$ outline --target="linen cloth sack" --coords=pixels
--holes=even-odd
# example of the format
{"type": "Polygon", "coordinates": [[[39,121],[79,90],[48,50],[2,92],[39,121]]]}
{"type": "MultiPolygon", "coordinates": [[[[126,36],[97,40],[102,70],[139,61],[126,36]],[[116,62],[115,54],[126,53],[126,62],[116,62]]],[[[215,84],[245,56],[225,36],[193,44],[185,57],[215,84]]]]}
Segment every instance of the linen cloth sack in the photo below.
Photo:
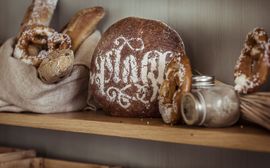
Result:
{"type": "Polygon", "coordinates": [[[10,39],[5,42],[0,49],[0,111],[6,111],[17,112],[28,111],[40,113],[46,113],[67,112],[80,110],[86,107],[87,103],[89,76],[89,69],[93,52],[101,36],[100,31],[96,31],[86,39],[82,44],[75,54],[75,63],[71,75],[63,80],[55,84],[45,84],[39,79],[37,71],[34,66],[26,64],[18,59],[12,57],[14,44],[14,38],[10,39]]]}

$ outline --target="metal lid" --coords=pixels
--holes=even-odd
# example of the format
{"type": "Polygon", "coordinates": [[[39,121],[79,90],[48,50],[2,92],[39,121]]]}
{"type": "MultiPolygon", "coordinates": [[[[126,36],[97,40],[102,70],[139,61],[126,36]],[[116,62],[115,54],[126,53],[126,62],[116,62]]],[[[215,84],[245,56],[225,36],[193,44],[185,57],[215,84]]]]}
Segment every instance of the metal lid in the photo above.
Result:
{"type": "Polygon", "coordinates": [[[192,79],[192,87],[195,88],[200,88],[211,87],[215,85],[215,77],[213,76],[207,76],[201,75],[203,76],[193,76],[192,79]]]}

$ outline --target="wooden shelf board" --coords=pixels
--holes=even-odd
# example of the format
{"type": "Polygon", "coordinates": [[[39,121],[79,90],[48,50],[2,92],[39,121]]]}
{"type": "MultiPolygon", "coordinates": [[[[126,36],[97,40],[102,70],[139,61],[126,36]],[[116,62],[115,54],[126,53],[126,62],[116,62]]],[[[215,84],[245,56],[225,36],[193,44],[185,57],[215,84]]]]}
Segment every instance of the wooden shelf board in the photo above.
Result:
{"type": "Polygon", "coordinates": [[[204,128],[181,126],[171,126],[163,124],[161,119],[157,118],[157,119],[146,118],[142,119],[138,118],[120,118],[107,116],[101,112],[74,112],[70,113],[48,114],[15,113],[0,112],[0,124],[36,128],[64,131],[82,133],[129,138],[175,143],[196,145],[234,149],[246,150],[262,152],[270,152],[270,135],[268,131],[260,128],[249,126],[236,126],[228,128],[204,128]]]}

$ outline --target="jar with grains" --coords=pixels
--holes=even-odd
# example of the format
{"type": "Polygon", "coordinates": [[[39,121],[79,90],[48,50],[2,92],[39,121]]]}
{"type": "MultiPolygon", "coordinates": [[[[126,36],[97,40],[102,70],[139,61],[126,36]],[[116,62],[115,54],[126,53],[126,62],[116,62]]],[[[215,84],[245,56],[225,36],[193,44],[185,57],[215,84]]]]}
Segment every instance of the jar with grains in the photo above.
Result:
{"type": "Polygon", "coordinates": [[[192,91],[189,93],[185,93],[182,98],[181,103],[181,112],[184,122],[188,125],[196,125],[200,126],[202,125],[206,127],[225,127],[230,126],[234,124],[238,121],[240,115],[239,106],[239,99],[237,94],[233,88],[227,85],[215,85],[215,81],[214,77],[208,76],[193,76],[192,79],[192,91]]]}

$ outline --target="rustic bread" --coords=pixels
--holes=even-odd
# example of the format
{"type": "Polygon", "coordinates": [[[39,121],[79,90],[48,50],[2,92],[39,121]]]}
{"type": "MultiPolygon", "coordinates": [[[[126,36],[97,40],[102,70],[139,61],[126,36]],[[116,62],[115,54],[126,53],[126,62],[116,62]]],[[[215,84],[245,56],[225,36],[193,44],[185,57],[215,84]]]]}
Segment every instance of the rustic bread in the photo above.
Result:
{"type": "Polygon", "coordinates": [[[44,83],[50,84],[55,83],[64,79],[69,76],[73,68],[74,60],[74,55],[72,50],[68,49],[63,49],[65,50],[57,50],[53,51],[48,54],[48,57],[43,60],[38,68],[38,72],[39,76],[44,83]]]}
{"type": "Polygon", "coordinates": [[[159,88],[164,79],[165,68],[167,63],[173,58],[178,57],[180,58],[185,55],[185,51],[183,42],[178,33],[167,25],[159,21],[130,17],[121,20],[112,25],[103,35],[96,48],[93,55],[90,71],[90,87],[95,103],[102,107],[104,111],[114,116],[135,117],[156,117],[160,116],[158,108],[158,100],[157,100],[159,88]]]}
{"type": "Polygon", "coordinates": [[[73,51],[76,51],[82,42],[92,33],[93,33],[96,28],[97,24],[102,20],[105,14],[105,12],[103,8],[101,7],[92,7],[94,8],[89,8],[81,10],[74,15],[68,24],[67,24],[62,32],[67,34],[71,37],[72,43],[72,47],[73,51]]]}

